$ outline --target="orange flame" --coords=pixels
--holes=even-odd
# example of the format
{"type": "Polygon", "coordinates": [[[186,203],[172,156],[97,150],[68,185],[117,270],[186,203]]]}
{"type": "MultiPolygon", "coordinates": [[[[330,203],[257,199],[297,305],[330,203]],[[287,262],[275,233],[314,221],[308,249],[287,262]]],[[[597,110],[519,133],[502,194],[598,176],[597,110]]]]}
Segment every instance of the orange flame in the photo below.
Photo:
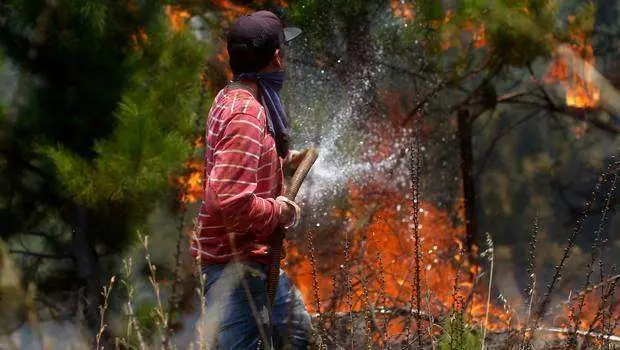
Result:
{"type": "Polygon", "coordinates": [[[179,8],[175,6],[167,5],[165,8],[165,12],[168,17],[171,26],[174,31],[179,31],[183,29],[185,25],[187,19],[191,16],[189,12],[185,10],[179,8]]]}
{"type": "MultiPolygon", "coordinates": [[[[178,31],[183,29],[185,25],[185,21],[191,16],[189,12],[185,10],[167,5],[164,9],[170,24],[173,31],[178,31]]],[[[143,28],[140,28],[137,33],[132,33],[130,37],[133,45],[134,49],[139,49],[141,44],[148,43],[149,39],[146,33],[143,28]]]]}
{"type": "MultiPolygon", "coordinates": [[[[345,259],[344,252],[317,252],[316,263],[316,275],[313,277],[313,267],[306,251],[298,245],[287,245],[285,267],[305,298],[308,309],[314,311],[363,311],[370,307],[407,310],[411,308],[410,302],[416,293],[413,272],[415,264],[409,203],[402,194],[383,183],[366,184],[364,188],[352,185],[348,187],[349,209],[331,213],[334,219],[350,223],[343,230],[326,233],[332,237],[337,236],[342,241],[347,238],[350,245],[345,259]],[[317,291],[322,301],[318,310],[314,298],[315,276],[317,284],[317,291]],[[351,303],[338,290],[350,286],[351,303]],[[342,267],[348,269],[348,277],[341,279],[342,267]],[[378,203],[377,207],[369,209],[368,203],[378,203]]],[[[480,285],[473,285],[467,275],[479,276],[482,268],[461,252],[466,231],[462,224],[455,224],[448,211],[438,208],[429,203],[422,203],[420,215],[421,278],[420,289],[423,313],[438,315],[445,314],[468,298],[469,322],[483,323],[486,312],[486,296],[480,285]]],[[[558,62],[552,66],[551,76],[562,82],[584,87],[580,93],[578,86],[574,92],[567,91],[567,104],[577,106],[590,104],[580,96],[596,95],[578,75],[570,71],[567,60],[558,57],[558,62]]],[[[187,188],[180,199],[192,203],[202,198],[202,181],[204,166],[201,160],[187,162],[188,174],[177,179],[177,183],[187,188]]],[[[491,330],[506,330],[513,321],[511,312],[491,305],[487,327],[491,330]]],[[[222,19],[229,22],[250,10],[229,0],[218,0],[215,4],[221,11],[222,19]]],[[[470,34],[476,49],[488,45],[486,29],[483,23],[466,23],[465,30],[470,34]]],[[[396,0],[390,0],[394,16],[409,21],[415,18],[411,7],[396,0]]],[[[189,14],[170,8],[169,18],[174,29],[180,30],[189,14]]],[[[405,325],[402,317],[388,321],[387,330],[392,337],[403,333],[405,325]]],[[[405,113],[393,99],[386,99],[390,116],[400,120],[405,113]]],[[[593,62],[592,46],[586,45],[585,36],[581,44],[580,56],[587,62],[593,62]]],[[[373,157],[382,157],[396,152],[385,143],[379,143],[373,157]]],[[[226,64],[228,59],[224,44],[219,49],[215,59],[226,64]]],[[[462,204],[456,210],[459,216],[457,222],[464,222],[462,204]]],[[[197,149],[205,146],[202,136],[194,143],[197,149]]],[[[443,21],[444,25],[452,20],[452,13],[448,12],[443,21]]],[[[381,140],[392,139],[384,135],[381,140]]],[[[278,1],[284,8],[287,3],[278,1]]],[[[317,234],[316,241],[322,238],[317,234]]],[[[592,312],[588,311],[588,319],[592,312]]]]}
{"type": "Polygon", "coordinates": [[[132,45],[135,50],[139,49],[141,44],[144,43],[148,43],[149,39],[143,28],[140,28],[137,33],[132,33],[130,37],[131,39],[132,45]]]}
{"type": "Polygon", "coordinates": [[[473,31],[472,38],[474,43],[474,47],[477,48],[481,48],[488,45],[486,28],[484,23],[481,23],[480,25],[476,27],[474,33],[473,31]]]}
{"type": "Polygon", "coordinates": [[[462,25],[454,22],[454,15],[452,11],[448,10],[445,15],[443,22],[437,22],[436,26],[446,25],[450,24],[451,25],[441,32],[441,41],[440,46],[443,51],[447,50],[456,45],[463,45],[463,40],[469,40],[475,49],[479,49],[489,45],[487,32],[485,23],[481,21],[466,20],[462,25]],[[463,37],[462,32],[468,33],[463,37]]]}
{"type": "Polygon", "coordinates": [[[416,17],[413,11],[413,7],[411,4],[405,3],[399,0],[391,0],[390,5],[394,17],[403,19],[405,23],[410,22],[416,17]]]}
{"type": "Polygon", "coordinates": [[[185,176],[183,176],[178,179],[178,183],[185,188],[185,192],[182,194],[181,199],[182,202],[190,203],[194,203],[200,200],[202,197],[203,190],[202,185],[202,176],[203,172],[202,167],[203,167],[201,162],[189,162],[186,167],[193,170],[192,172],[185,176]]]}
{"type": "MultiPolygon", "coordinates": [[[[317,291],[322,301],[321,311],[347,312],[352,311],[363,312],[368,309],[368,305],[389,310],[408,310],[415,291],[414,274],[415,260],[413,256],[415,241],[411,234],[412,230],[407,201],[403,198],[402,193],[385,191],[380,195],[369,195],[385,186],[368,184],[363,188],[351,185],[348,194],[350,208],[346,211],[333,213],[335,218],[347,220],[350,224],[344,232],[336,233],[343,241],[345,233],[349,238],[350,247],[345,260],[344,253],[329,252],[329,257],[317,257],[317,271],[318,290],[314,291],[312,266],[308,256],[294,246],[287,247],[288,271],[304,296],[309,310],[317,311],[314,295],[317,291]],[[333,278],[341,274],[342,264],[348,264],[350,293],[353,302],[348,303],[345,297],[333,297],[338,294],[334,287],[333,278]],[[368,203],[380,203],[378,207],[369,209],[368,203]]],[[[469,281],[469,274],[478,275],[481,267],[468,261],[458,249],[465,236],[464,225],[453,225],[448,213],[439,209],[428,203],[422,203],[419,220],[421,257],[420,263],[422,306],[424,314],[443,315],[450,311],[455,300],[471,297],[467,308],[472,322],[483,323],[486,308],[486,299],[483,292],[469,281]]],[[[510,314],[491,306],[489,329],[506,329],[512,319],[510,314]]],[[[394,318],[388,326],[389,333],[393,336],[403,331],[403,319],[394,318]]]]}
{"type": "MultiPolygon", "coordinates": [[[[231,22],[237,17],[248,13],[252,11],[249,7],[242,5],[237,4],[231,0],[217,0],[212,2],[213,6],[215,6],[219,11],[219,13],[226,22],[231,22]]],[[[269,3],[281,8],[288,8],[288,3],[284,0],[258,0],[254,2],[262,6],[269,3]]]]}
{"type": "MultiPolygon", "coordinates": [[[[572,50],[567,57],[556,53],[548,73],[545,78],[545,82],[549,83],[560,82],[565,90],[565,101],[567,106],[579,108],[594,108],[598,106],[600,101],[600,88],[593,81],[595,58],[592,46],[588,39],[587,34],[582,31],[573,31],[570,35],[572,42],[570,46],[572,50]]],[[[569,22],[574,21],[574,17],[570,17],[569,22]]]]}
{"type": "MultiPolygon", "coordinates": [[[[314,267],[308,251],[301,244],[288,246],[285,268],[304,296],[307,308],[315,312],[365,313],[371,312],[377,316],[379,324],[390,339],[378,339],[373,332],[372,337],[382,344],[402,339],[405,329],[415,328],[406,314],[415,306],[416,291],[414,250],[416,243],[413,233],[413,220],[411,203],[395,183],[379,180],[361,185],[350,184],[347,188],[347,209],[332,211],[333,222],[347,223],[343,228],[313,234],[313,245],[320,247],[314,253],[314,267]],[[320,309],[315,300],[316,294],[321,300],[320,309]]],[[[484,323],[487,308],[486,293],[481,283],[472,283],[481,273],[481,266],[469,259],[478,254],[475,246],[471,255],[463,251],[465,235],[463,200],[454,208],[445,210],[426,202],[421,202],[419,214],[420,280],[421,312],[434,318],[447,315],[454,309],[465,311],[467,322],[480,324],[484,323]]],[[[383,122],[379,128],[369,127],[372,132],[363,142],[375,151],[367,156],[369,161],[375,162],[397,153],[396,144],[384,141],[396,138],[400,129],[383,122]]],[[[513,322],[512,312],[490,304],[487,328],[493,330],[506,330],[513,322]]],[[[399,93],[387,93],[381,96],[395,125],[402,125],[397,120],[405,117],[407,108],[399,105],[407,99],[398,99],[399,93]]],[[[430,324],[429,318],[425,317],[421,326],[440,333],[439,327],[430,324]]],[[[429,131],[424,124],[421,129],[422,136],[429,131]]],[[[327,325],[332,324],[328,316],[327,325]]]]}
{"type": "MultiPolygon", "coordinates": [[[[579,321],[577,325],[577,329],[583,329],[608,327],[613,335],[615,333],[615,329],[620,327],[620,325],[606,324],[615,322],[610,320],[620,319],[620,312],[617,308],[610,313],[602,304],[602,295],[610,292],[610,288],[614,288],[616,293],[620,292],[620,286],[614,285],[609,286],[605,285],[603,289],[598,289],[588,293],[583,297],[583,304],[580,308],[580,296],[575,297],[568,303],[564,305],[563,315],[558,320],[562,327],[571,327],[577,323],[577,317],[579,321]]],[[[614,301],[607,300],[606,304],[614,301]]]]}
{"type": "MultiPolygon", "coordinates": [[[[204,172],[204,163],[200,160],[190,160],[185,164],[186,174],[177,178],[177,183],[184,189],[184,193],[181,194],[180,202],[187,203],[194,203],[198,201],[202,198],[203,191],[202,180],[204,172]]],[[[203,137],[199,137],[194,144],[194,149],[199,150],[205,147],[203,137]]]]}
{"type": "Polygon", "coordinates": [[[220,11],[220,13],[227,22],[231,22],[237,17],[243,14],[245,14],[250,11],[247,7],[235,4],[233,1],[227,0],[219,0],[214,2],[214,5],[217,6],[220,11]]]}

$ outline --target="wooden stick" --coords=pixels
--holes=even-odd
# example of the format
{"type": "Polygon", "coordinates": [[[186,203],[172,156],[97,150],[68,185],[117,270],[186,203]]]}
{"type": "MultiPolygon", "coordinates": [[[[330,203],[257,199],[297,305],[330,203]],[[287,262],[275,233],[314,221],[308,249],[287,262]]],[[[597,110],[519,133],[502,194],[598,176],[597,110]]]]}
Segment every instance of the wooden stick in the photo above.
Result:
{"type": "MultiPolygon", "coordinates": [[[[271,254],[268,274],[267,289],[269,300],[269,307],[271,311],[274,302],[279,279],[280,263],[282,257],[283,241],[285,234],[284,230],[280,227],[278,227],[271,237],[271,254]]],[[[318,151],[312,147],[307,152],[292,178],[290,184],[286,190],[285,197],[291,200],[294,200],[301,186],[312,166],[318,157],[318,151]]]]}

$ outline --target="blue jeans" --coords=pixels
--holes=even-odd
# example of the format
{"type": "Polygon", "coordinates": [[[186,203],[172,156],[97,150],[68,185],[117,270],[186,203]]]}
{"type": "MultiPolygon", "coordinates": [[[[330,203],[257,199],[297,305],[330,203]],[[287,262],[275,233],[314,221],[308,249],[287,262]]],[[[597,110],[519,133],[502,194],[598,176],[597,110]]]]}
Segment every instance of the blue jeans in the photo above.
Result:
{"type": "Polygon", "coordinates": [[[268,297],[266,288],[267,278],[267,266],[256,262],[240,262],[225,264],[215,264],[202,267],[205,278],[205,295],[208,321],[211,325],[211,335],[207,334],[207,343],[218,349],[270,349],[269,343],[276,349],[308,349],[311,331],[311,323],[300,293],[285,273],[281,270],[273,311],[273,328],[269,327],[269,316],[267,306],[268,297]]]}

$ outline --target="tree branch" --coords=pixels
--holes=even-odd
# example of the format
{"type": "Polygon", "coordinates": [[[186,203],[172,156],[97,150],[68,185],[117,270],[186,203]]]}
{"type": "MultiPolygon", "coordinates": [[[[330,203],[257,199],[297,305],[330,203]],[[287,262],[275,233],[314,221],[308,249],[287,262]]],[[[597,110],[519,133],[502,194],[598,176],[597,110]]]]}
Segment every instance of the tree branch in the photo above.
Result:
{"type": "Polygon", "coordinates": [[[20,254],[34,257],[38,258],[53,259],[61,260],[66,259],[71,259],[71,256],[67,255],[57,255],[38,252],[33,252],[22,250],[18,250],[12,249],[8,252],[15,254],[20,254]]]}

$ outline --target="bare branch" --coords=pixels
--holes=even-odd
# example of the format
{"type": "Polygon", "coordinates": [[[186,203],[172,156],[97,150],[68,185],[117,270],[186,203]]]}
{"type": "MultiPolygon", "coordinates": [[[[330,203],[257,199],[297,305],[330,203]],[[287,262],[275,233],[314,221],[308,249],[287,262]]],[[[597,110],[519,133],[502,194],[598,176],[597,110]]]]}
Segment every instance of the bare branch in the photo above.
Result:
{"type": "Polygon", "coordinates": [[[54,259],[60,260],[65,259],[71,259],[71,256],[67,255],[57,255],[45,253],[37,252],[33,252],[21,250],[15,250],[13,249],[8,252],[15,254],[20,254],[37,258],[54,259]]]}

